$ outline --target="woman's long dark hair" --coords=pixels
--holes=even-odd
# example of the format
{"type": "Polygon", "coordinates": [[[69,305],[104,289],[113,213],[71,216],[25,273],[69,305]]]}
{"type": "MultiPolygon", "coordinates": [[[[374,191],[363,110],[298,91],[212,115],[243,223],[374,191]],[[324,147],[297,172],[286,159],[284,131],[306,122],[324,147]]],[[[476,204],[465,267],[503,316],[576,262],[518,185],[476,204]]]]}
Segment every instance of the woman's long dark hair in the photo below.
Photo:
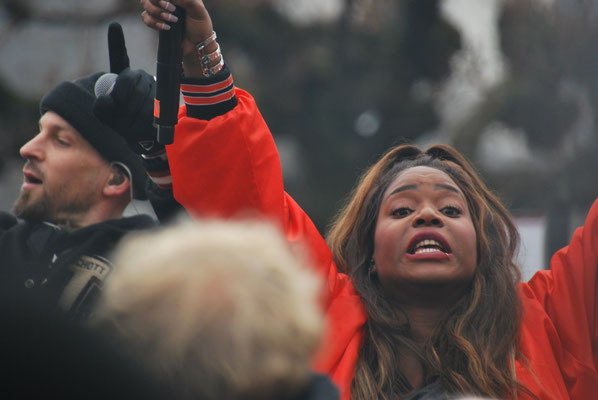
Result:
{"type": "Polygon", "coordinates": [[[327,239],[339,269],[352,277],[356,289],[364,302],[368,316],[364,329],[364,342],[361,348],[351,389],[351,398],[357,400],[406,398],[411,388],[404,375],[399,369],[398,345],[406,346],[419,356],[426,377],[436,376],[444,389],[450,393],[469,393],[501,398],[530,392],[517,383],[514,371],[514,360],[519,357],[517,341],[521,323],[521,306],[517,291],[520,273],[513,260],[519,241],[517,230],[507,211],[485,185],[464,157],[450,146],[436,145],[423,152],[415,146],[402,145],[392,149],[364,173],[348,202],[335,219],[327,239]],[[384,297],[382,288],[377,278],[368,276],[369,261],[374,251],[374,235],[378,213],[383,195],[390,184],[402,170],[416,166],[428,166],[445,172],[453,179],[465,195],[477,236],[478,265],[469,291],[447,311],[424,348],[420,348],[410,339],[409,326],[404,314],[384,297]]]}

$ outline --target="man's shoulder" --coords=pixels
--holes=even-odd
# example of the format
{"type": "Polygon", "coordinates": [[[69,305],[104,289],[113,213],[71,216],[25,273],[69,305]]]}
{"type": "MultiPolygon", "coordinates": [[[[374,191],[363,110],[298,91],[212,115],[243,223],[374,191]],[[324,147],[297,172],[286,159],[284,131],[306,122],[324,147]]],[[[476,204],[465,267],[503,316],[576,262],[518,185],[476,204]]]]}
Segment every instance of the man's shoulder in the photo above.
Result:
{"type": "Polygon", "coordinates": [[[15,226],[18,222],[17,218],[13,215],[9,213],[0,211],[0,231],[8,230],[9,229],[15,226]]]}
{"type": "Polygon", "coordinates": [[[95,224],[95,227],[108,227],[125,230],[131,230],[144,229],[151,228],[157,226],[157,221],[148,215],[142,214],[139,215],[129,216],[117,219],[109,220],[95,224]]]}
{"type": "Polygon", "coordinates": [[[159,224],[153,218],[148,215],[136,215],[122,218],[108,220],[100,222],[72,231],[69,235],[72,240],[93,237],[97,239],[102,238],[106,239],[107,238],[118,239],[128,233],[133,231],[150,229],[155,227],[159,224]]]}

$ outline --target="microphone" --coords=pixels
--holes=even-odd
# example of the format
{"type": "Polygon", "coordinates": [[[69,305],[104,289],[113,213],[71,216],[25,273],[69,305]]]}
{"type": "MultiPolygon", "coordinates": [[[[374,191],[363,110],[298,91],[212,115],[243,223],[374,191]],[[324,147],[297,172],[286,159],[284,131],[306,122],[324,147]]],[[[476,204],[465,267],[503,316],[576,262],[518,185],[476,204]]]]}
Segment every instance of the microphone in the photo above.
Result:
{"type": "Polygon", "coordinates": [[[174,14],[179,20],[175,23],[170,25],[171,29],[167,31],[161,30],[159,34],[156,77],[156,95],[154,103],[154,125],[157,129],[157,141],[161,144],[169,144],[173,142],[174,138],[174,128],[178,121],[178,113],[180,101],[180,79],[182,71],[182,39],[184,31],[184,24],[185,10],[181,7],[177,6],[174,14]]]}
{"type": "Polygon", "coordinates": [[[94,89],[94,93],[97,98],[104,95],[110,95],[114,88],[118,75],[114,73],[105,73],[98,78],[95,84],[94,89]]]}

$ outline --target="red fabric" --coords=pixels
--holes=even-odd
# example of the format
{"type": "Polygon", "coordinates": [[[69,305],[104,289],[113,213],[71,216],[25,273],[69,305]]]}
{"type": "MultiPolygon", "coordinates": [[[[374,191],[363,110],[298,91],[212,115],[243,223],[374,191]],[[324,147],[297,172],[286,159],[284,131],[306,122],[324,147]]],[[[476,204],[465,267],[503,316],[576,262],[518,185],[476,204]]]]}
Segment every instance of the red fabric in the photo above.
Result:
{"type": "MultiPolygon", "coordinates": [[[[174,143],[167,147],[171,168],[175,197],[188,211],[197,216],[230,217],[263,213],[278,224],[291,242],[302,242],[309,250],[313,263],[326,283],[325,304],[328,324],[324,343],[315,364],[317,370],[328,374],[340,388],[342,400],[349,399],[351,382],[362,337],[362,327],[366,318],[364,308],[347,276],[337,271],[325,242],[303,210],[284,192],[280,162],[274,141],[251,96],[240,89],[235,89],[239,104],[234,110],[206,122],[187,117],[182,106],[174,143]]],[[[528,283],[521,284],[520,293],[525,309],[520,345],[533,374],[520,362],[515,363],[518,380],[541,399],[598,399],[598,376],[596,369],[598,358],[597,322],[598,318],[597,296],[598,232],[598,203],[594,203],[584,228],[578,229],[570,245],[557,253],[551,261],[551,271],[541,271],[528,283]]]]}
{"type": "MultiPolygon", "coordinates": [[[[593,204],[583,227],[577,229],[569,245],[559,251],[552,257],[549,270],[537,272],[529,282],[520,284],[520,294],[523,301],[525,314],[522,328],[520,349],[530,362],[533,371],[544,388],[545,395],[541,398],[569,399],[598,399],[598,296],[597,292],[598,240],[598,200],[593,204]]],[[[517,370],[517,376],[531,388],[541,387],[520,364],[517,370]]],[[[541,389],[535,389],[533,393],[539,393],[541,389]]]]}

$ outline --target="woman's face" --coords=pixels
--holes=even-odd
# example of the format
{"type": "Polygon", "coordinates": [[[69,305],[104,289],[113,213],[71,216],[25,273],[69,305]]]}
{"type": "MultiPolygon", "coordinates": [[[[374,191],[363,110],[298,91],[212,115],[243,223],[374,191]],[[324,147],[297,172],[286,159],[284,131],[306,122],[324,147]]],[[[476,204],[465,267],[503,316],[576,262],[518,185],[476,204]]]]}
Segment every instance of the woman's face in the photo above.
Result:
{"type": "Polygon", "coordinates": [[[374,267],[373,272],[377,274],[382,285],[388,294],[402,302],[441,301],[449,301],[459,298],[471,281],[477,265],[477,247],[476,232],[470,215],[465,196],[453,180],[443,171],[431,167],[419,166],[406,169],[397,176],[384,193],[378,214],[374,240],[374,267]]]}

